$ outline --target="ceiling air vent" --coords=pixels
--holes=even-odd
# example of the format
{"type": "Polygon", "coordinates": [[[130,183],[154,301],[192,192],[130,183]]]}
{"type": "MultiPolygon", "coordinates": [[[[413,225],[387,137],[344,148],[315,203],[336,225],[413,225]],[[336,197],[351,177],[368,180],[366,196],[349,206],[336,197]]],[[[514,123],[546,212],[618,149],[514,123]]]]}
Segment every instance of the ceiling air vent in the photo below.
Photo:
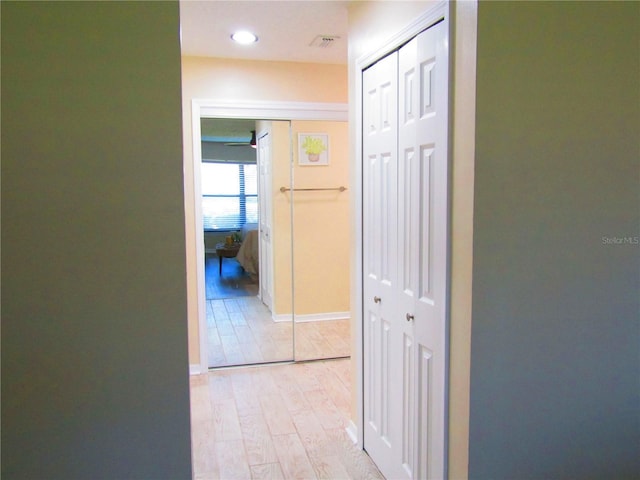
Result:
{"type": "Polygon", "coordinates": [[[310,46],[321,48],[330,48],[336,40],[337,40],[341,37],[334,35],[317,35],[314,39],[310,44],[310,46]]]}

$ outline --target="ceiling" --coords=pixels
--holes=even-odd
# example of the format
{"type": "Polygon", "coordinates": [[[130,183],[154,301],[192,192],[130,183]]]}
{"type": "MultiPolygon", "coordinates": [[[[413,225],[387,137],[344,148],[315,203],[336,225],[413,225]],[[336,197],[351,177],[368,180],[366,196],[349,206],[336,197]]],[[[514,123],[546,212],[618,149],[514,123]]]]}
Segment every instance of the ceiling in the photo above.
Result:
{"type": "Polygon", "coordinates": [[[180,0],[182,55],[274,61],[339,64],[347,64],[347,1],[317,0],[284,1],[274,0],[250,1],[238,0],[180,0]],[[230,35],[239,28],[253,31],[259,38],[257,43],[247,46],[237,44],[230,39],[230,35]],[[338,37],[333,40],[324,42],[325,47],[311,45],[317,37],[338,37]]]}
{"type": "MultiPolygon", "coordinates": [[[[282,1],[276,0],[248,1],[242,0],[180,0],[180,14],[182,45],[182,55],[253,60],[340,64],[347,64],[347,1],[319,0],[282,1]],[[237,44],[230,39],[230,35],[239,28],[253,31],[259,38],[257,43],[247,46],[237,44]],[[337,37],[325,47],[310,45],[318,35],[337,37]]],[[[255,129],[255,120],[227,119],[201,119],[202,137],[211,140],[217,139],[221,142],[236,141],[249,141],[250,131],[255,129]]]]}

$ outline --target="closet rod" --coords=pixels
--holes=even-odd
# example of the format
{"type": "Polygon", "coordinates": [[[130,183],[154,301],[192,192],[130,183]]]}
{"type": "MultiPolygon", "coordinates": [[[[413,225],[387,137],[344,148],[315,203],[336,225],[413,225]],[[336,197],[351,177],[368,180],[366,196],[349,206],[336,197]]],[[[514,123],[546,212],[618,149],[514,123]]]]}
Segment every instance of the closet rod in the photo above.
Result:
{"type": "Polygon", "coordinates": [[[347,188],[343,186],[332,188],[293,188],[293,189],[282,186],[280,189],[281,192],[292,191],[338,191],[343,192],[348,189],[347,188]]]}

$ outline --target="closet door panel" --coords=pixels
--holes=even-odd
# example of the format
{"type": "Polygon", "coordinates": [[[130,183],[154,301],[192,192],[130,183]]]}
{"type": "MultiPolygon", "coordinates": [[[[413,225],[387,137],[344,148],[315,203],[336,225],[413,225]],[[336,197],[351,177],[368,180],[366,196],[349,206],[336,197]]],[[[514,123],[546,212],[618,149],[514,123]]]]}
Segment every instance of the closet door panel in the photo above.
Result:
{"type": "Polygon", "coordinates": [[[421,33],[394,53],[376,63],[363,73],[363,229],[364,389],[364,446],[385,477],[399,479],[445,478],[446,369],[446,326],[448,218],[448,76],[447,21],[444,20],[421,33]]]}
{"type": "Polygon", "coordinates": [[[395,315],[401,320],[398,326],[402,331],[403,340],[402,391],[403,398],[402,405],[402,454],[400,460],[402,478],[414,478],[414,471],[416,463],[417,437],[420,426],[416,419],[416,414],[419,407],[416,397],[416,343],[413,325],[407,314],[414,314],[413,304],[420,294],[420,265],[421,241],[420,228],[421,206],[421,177],[422,162],[420,147],[415,143],[416,125],[420,118],[421,71],[415,61],[417,53],[417,39],[414,38],[400,49],[398,62],[399,96],[398,106],[399,110],[398,148],[399,152],[398,175],[398,276],[400,283],[396,293],[398,300],[398,311],[395,315]]]}
{"type": "Polygon", "coordinates": [[[397,416],[401,410],[397,405],[401,400],[398,394],[403,385],[398,375],[402,360],[400,345],[402,337],[398,325],[396,301],[397,277],[397,55],[394,53],[378,62],[363,73],[363,236],[363,254],[364,336],[365,448],[375,460],[382,472],[387,472],[398,463],[397,456],[401,418],[397,416]]]}
{"type": "Polygon", "coordinates": [[[403,289],[399,292],[398,309],[407,320],[404,325],[404,334],[413,339],[412,388],[416,396],[415,409],[408,413],[417,420],[415,429],[411,433],[416,454],[410,457],[411,463],[403,465],[413,478],[441,478],[444,474],[444,442],[446,387],[446,342],[445,315],[447,268],[448,155],[447,150],[447,60],[445,37],[445,23],[440,23],[421,33],[399,51],[399,74],[401,78],[416,77],[410,82],[404,82],[400,88],[401,99],[399,117],[404,120],[399,127],[399,152],[405,152],[406,161],[399,164],[400,183],[406,191],[399,196],[399,250],[401,257],[399,277],[403,279],[403,289]]]}

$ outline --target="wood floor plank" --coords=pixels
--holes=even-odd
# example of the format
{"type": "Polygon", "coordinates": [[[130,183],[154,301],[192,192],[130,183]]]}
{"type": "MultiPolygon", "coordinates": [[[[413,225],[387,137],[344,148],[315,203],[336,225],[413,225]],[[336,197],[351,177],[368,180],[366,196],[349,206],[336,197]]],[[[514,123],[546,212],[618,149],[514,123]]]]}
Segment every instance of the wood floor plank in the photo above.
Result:
{"type": "Polygon", "coordinates": [[[263,367],[259,367],[252,369],[253,381],[252,385],[254,392],[258,393],[262,396],[279,394],[279,390],[273,379],[271,372],[272,369],[282,368],[282,366],[274,365],[275,366],[263,367]]]}
{"type": "Polygon", "coordinates": [[[290,413],[296,413],[304,411],[309,411],[311,408],[307,399],[303,392],[296,386],[282,391],[281,395],[283,399],[285,406],[290,413]]]}
{"type": "Polygon", "coordinates": [[[240,416],[240,425],[246,450],[249,465],[256,465],[273,463],[278,461],[278,459],[273,444],[272,438],[267,424],[262,414],[257,415],[252,415],[240,416]]]}
{"type": "Polygon", "coordinates": [[[236,440],[242,440],[242,434],[236,408],[235,399],[229,399],[212,404],[212,411],[213,431],[216,442],[236,440]]]}
{"type": "Polygon", "coordinates": [[[219,471],[220,479],[231,480],[245,480],[251,477],[251,473],[245,452],[244,445],[242,440],[231,441],[215,442],[215,449],[219,464],[219,471]]]}
{"type": "Polygon", "coordinates": [[[296,382],[301,390],[304,392],[312,390],[317,390],[322,388],[316,377],[311,363],[301,363],[299,364],[293,365],[295,376],[296,382]]]}
{"type": "Polygon", "coordinates": [[[244,345],[250,343],[255,343],[255,341],[252,330],[248,325],[234,325],[235,334],[239,344],[244,345]]]}
{"type": "Polygon", "coordinates": [[[251,476],[252,480],[285,480],[282,470],[279,463],[270,463],[272,464],[255,465],[251,466],[251,476]]]}
{"type": "Polygon", "coordinates": [[[304,394],[297,384],[294,373],[289,366],[283,367],[279,369],[272,369],[271,373],[274,382],[277,386],[282,397],[286,407],[290,413],[294,413],[302,411],[309,410],[310,406],[304,394]]]}
{"type": "Polygon", "coordinates": [[[364,452],[356,447],[346,433],[344,429],[337,429],[333,430],[327,430],[327,434],[333,441],[334,450],[335,454],[348,472],[349,476],[355,479],[380,480],[385,480],[369,456],[364,452]]]}
{"type": "Polygon", "coordinates": [[[206,295],[206,299],[219,300],[230,297],[243,298],[246,296],[255,296],[258,292],[258,281],[250,277],[242,268],[236,259],[228,258],[224,258],[222,264],[222,274],[219,273],[220,261],[216,254],[208,253],[205,256],[205,273],[206,295]]]}
{"type": "Polygon", "coordinates": [[[240,309],[240,307],[236,305],[236,310],[232,311],[229,312],[229,318],[232,324],[237,327],[238,326],[247,326],[247,321],[245,318],[244,314],[240,309]]]}
{"type": "Polygon", "coordinates": [[[223,300],[226,309],[229,313],[233,312],[237,312],[241,310],[238,303],[236,299],[234,298],[228,298],[223,300]]]}
{"type": "Polygon", "coordinates": [[[216,347],[220,345],[220,338],[219,333],[216,327],[214,326],[210,327],[209,326],[207,330],[208,340],[208,345],[216,347]]]}
{"type": "Polygon", "coordinates": [[[316,479],[317,477],[304,448],[297,434],[290,434],[286,435],[277,435],[273,437],[274,444],[285,478],[290,479],[316,479]]]}
{"type": "Polygon", "coordinates": [[[268,425],[271,435],[279,435],[296,433],[296,430],[289,412],[285,406],[281,395],[277,394],[273,394],[269,395],[264,395],[260,396],[260,402],[264,416],[268,425]]]}
{"type": "Polygon", "coordinates": [[[237,410],[239,416],[254,415],[262,415],[262,411],[259,399],[254,382],[255,376],[252,369],[238,369],[233,372],[232,379],[232,384],[237,410]]]}
{"type": "Polygon", "coordinates": [[[293,421],[302,443],[307,453],[311,457],[323,457],[333,455],[333,450],[331,444],[332,440],[326,433],[321,423],[315,415],[311,414],[307,411],[303,411],[293,415],[293,421]]]}
{"type": "Polygon", "coordinates": [[[191,380],[190,393],[190,399],[192,419],[209,418],[211,417],[211,410],[208,386],[208,378],[205,374],[201,376],[193,376],[192,379],[196,377],[202,377],[203,380],[198,379],[196,384],[196,380],[191,380]]]}
{"type": "Polygon", "coordinates": [[[308,401],[312,406],[313,411],[325,428],[329,429],[346,428],[347,424],[347,419],[344,414],[338,409],[328,396],[326,391],[322,389],[310,390],[305,392],[305,395],[308,401]]]}
{"type": "Polygon", "coordinates": [[[241,345],[243,356],[247,364],[255,364],[267,362],[271,360],[263,356],[259,346],[255,341],[250,343],[245,343],[241,345]]]}
{"type": "Polygon", "coordinates": [[[208,386],[208,375],[191,376],[191,393],[190,397],[191,407],[191,431],[193,451],[192,452],[193,468],[194,474],[214,476],[218,475],[219,471],[215,451],[212,418],[212,411],[208,386]]]}
{"type": "Polygon", "coordinates": [[[349,417],[350,408],[345,409],[342,401],[335,400],[334,396],[343,397],[344,378],[350,376],[351,363],[348,359],[312,363],[219,370],[190,378],[191,400],[191,417],[194,478],[199,480],[220,479],[277,479],[316,478],[338,480],[350,478],[384,480],[369,456],[353,444],[344,429],[349,417]],[[291,405],[284,398],[290,392],[301,392],[305,401],[291,405]]]}
{"type": "Polygon", "coordinates": [[[212,346],[208,349],[208,366],[223,365],[227,365],[228,363],[226,359],[222,345],[212,346]]]}
{"type": "Polygon", "coordinates": [[[209,376],[208,386],[210,399],[212,403],[216,403],[227,400],[234,400],[234,392],[232,386],[231,376],[223,373],[223,374],[213,376],[209,376]]]}
{"type": "Polygon", "coordinates": [[[339,409],[348,411],[350,407],[350,393],[348,389],[334,372],[328,371],[324,371],[316,374],[318,381],[331,400],[339,409]]]}
{"type": "Polygon", "coordinates": [[[220,476],[215,445],[215,441],[211,421],[192,424],[193,470],[195,476],[203,478],[219,478],[220,476]]]}
{"type": "MultiPolygon", "coordinates": [[[[349,391],[352,383],[352,364],[351,359],[347,362],[336,362],[336,365],[332,369],[336,376],[340,379],[347,390],[349,391]]],[[[355,378],[353,380],[355,383],[355,378]]]]}
{"type": "Polygon", "coordinates": [[[215,317],[213,312],[213,308],[211,304],[211,302],[207,301],[206,304],[206,318],[207,326],[214,326],[215,328],[215,317]]]}
{"type": "Polygon", "coordinates": [[[310,457],[310,461],[318,479],[323,480],[330,480],[358,478],[360,477],[352,477],[347,471],[341,460],[336,454],[332,456],[320,457],[310,457]]]}
{"type": "MultiPolygon", "coordinates": [[[[233,325],[228,318],[220,318],[221,319],[216,318],[216,326],[221,337],[222,336],[230,336],[235,335],[235,331],[233,325]]],[[[227,316],[226,311],[224,314],[225,317],[227,316]]]]}
{"type": "Polygon", "coordinates": [[[208,333],[210,339],[208,343],[210,349],[215,351],[209,355],[209,367],[216,367],[293,360],[293,328],[291,324],[284,322],[274,322],[268,309],[257,296],[249,296],[207,301],[207,314],[215,320],[209,320],[208,333]]]}
{"type": "Polygon", "coordinates": [[[209,303],[210,304],[212,309],[221,309],[225,310],[224,305],[224,301],[221,299],[218,299],[214,300],[210,300],[209,303]]]}
{"type": "Polygon", "coordinates": [[[241,365],[245,363],[243,351],[234,333],[228,335],[221,335],[221,345],[225,355],[228,365],[241,365]]]}

